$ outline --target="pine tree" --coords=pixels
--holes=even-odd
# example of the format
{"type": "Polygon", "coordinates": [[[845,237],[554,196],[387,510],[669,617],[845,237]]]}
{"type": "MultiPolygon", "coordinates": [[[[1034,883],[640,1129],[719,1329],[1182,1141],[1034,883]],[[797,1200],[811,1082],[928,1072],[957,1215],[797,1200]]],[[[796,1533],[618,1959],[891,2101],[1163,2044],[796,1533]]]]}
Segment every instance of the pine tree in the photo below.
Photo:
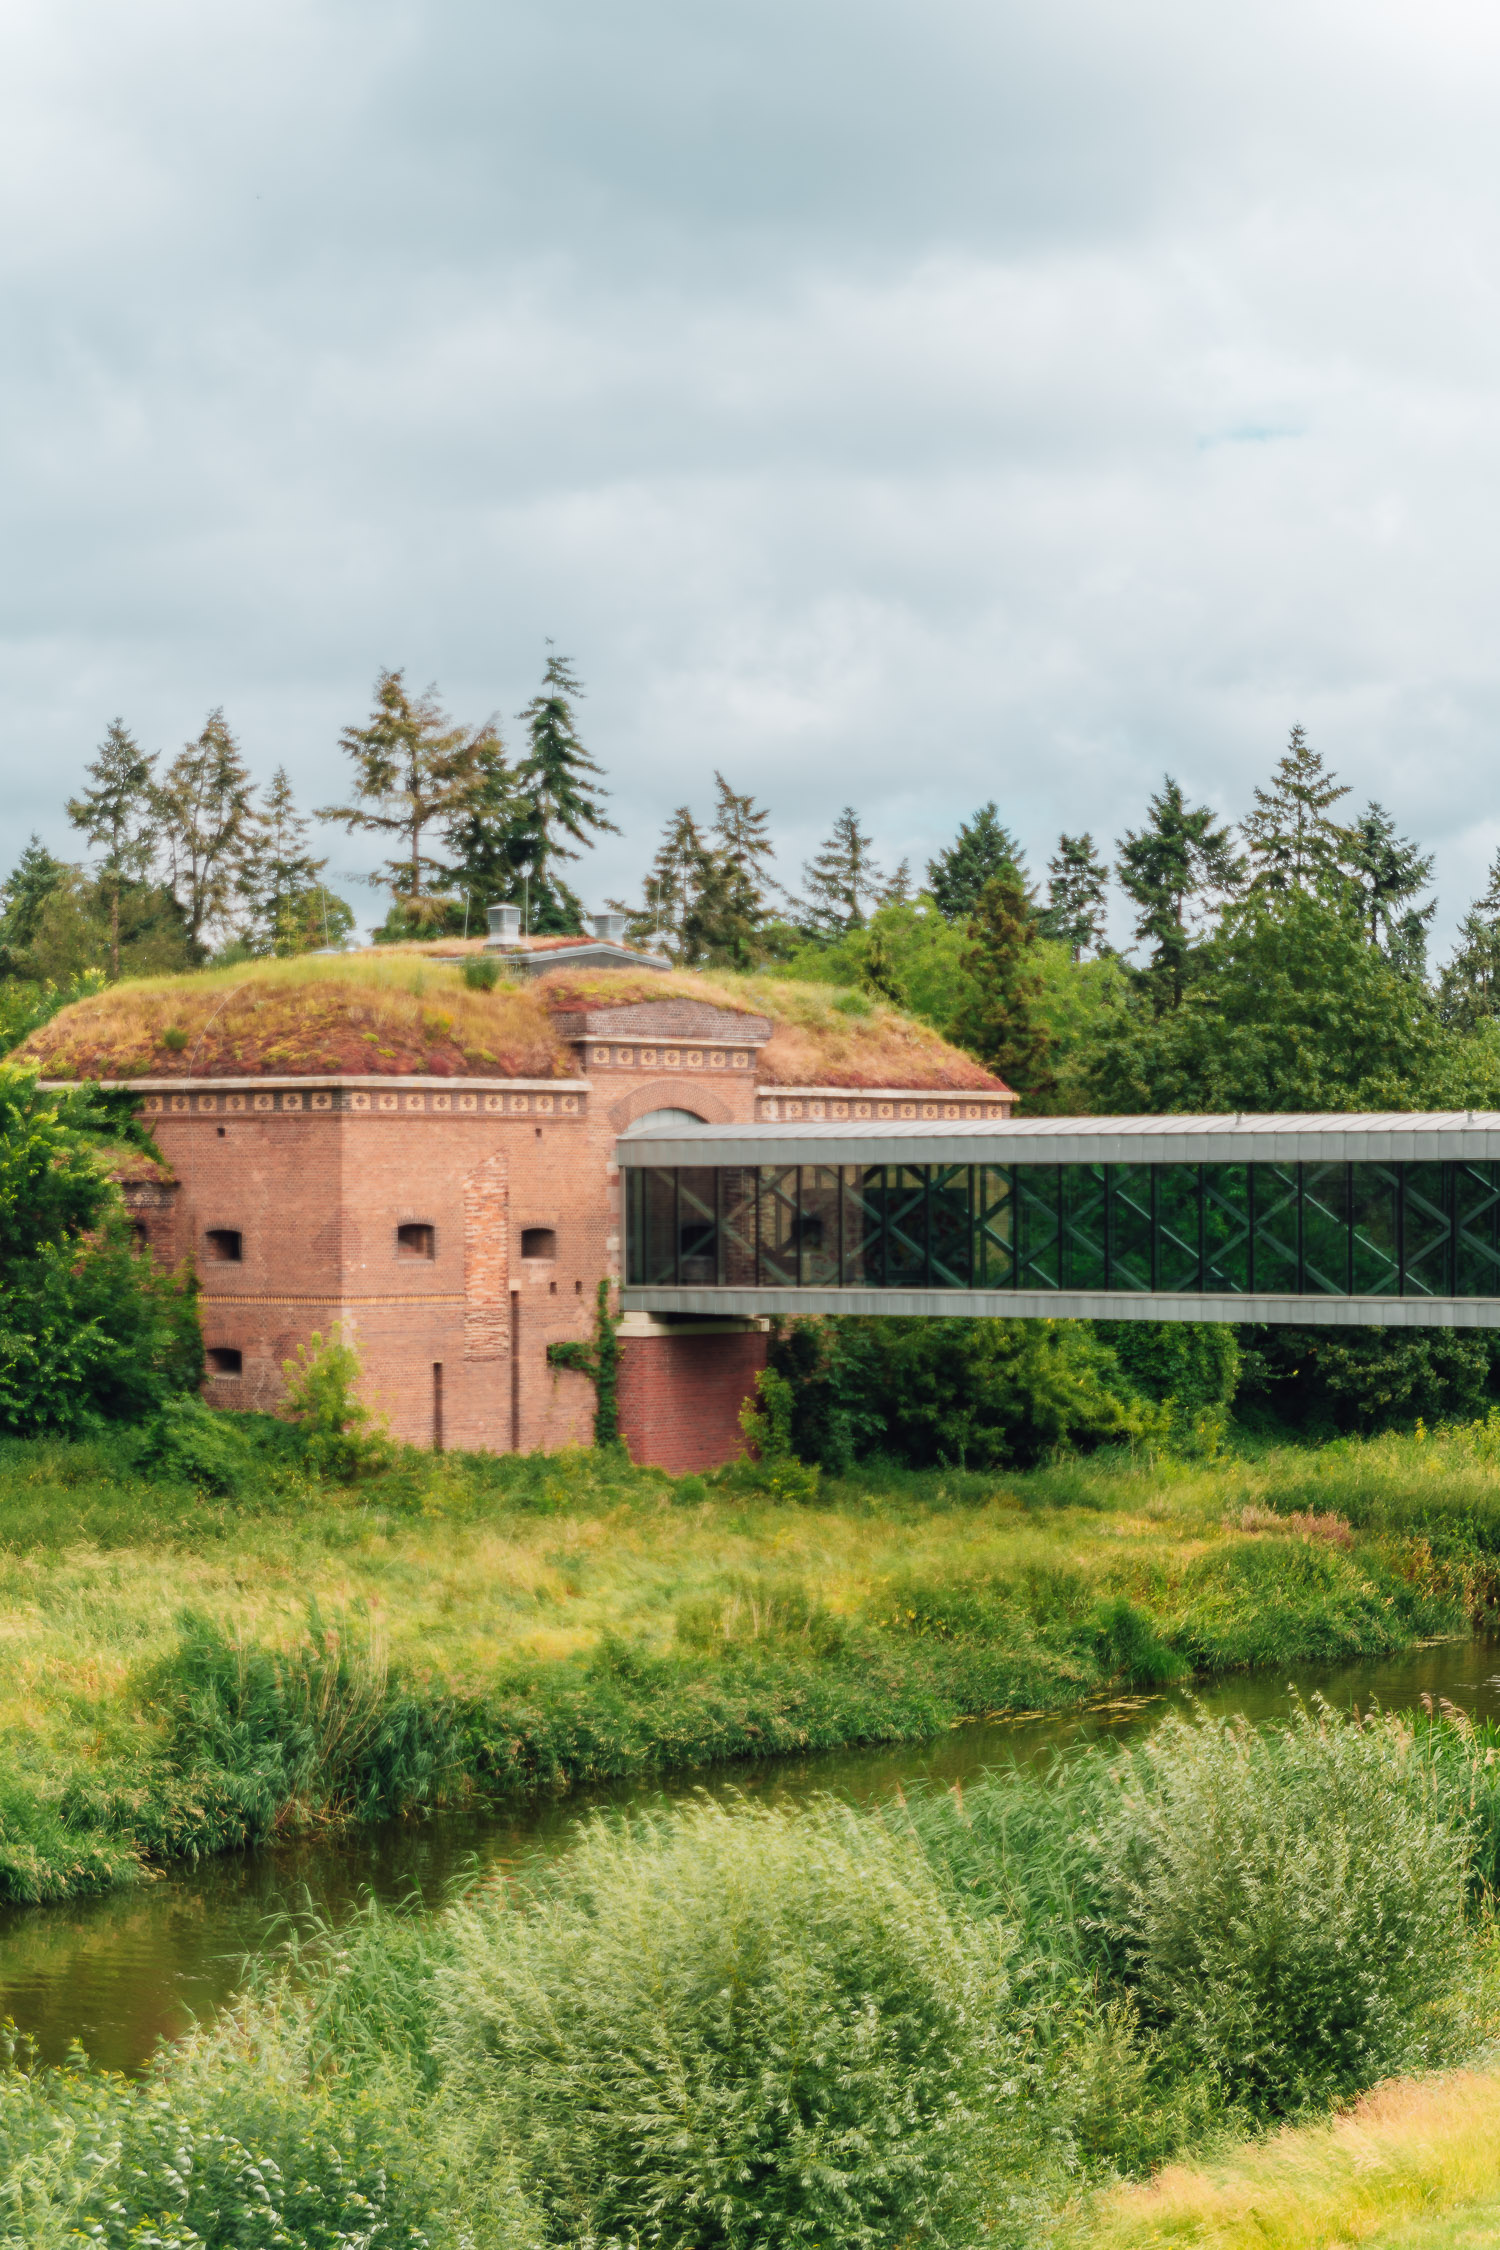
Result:
{"type": "Polygon", "coordinates": [[[965,922],[972,918],[985,885],[995,877],[1009,872],[1016,877],[1030,905],[1030,887],[1024,852],[1010,831],[999,820],[997,805],[992,800],[961,825],[956,841],[927,864],[927,887],[940,911],[951,922],[965,922]]]}
{"type": "Polygon", "coordinates": [[[826,937],[840,935],[866,926],[866,905],[876,903],[883,882],[872,853],[872,839],[862,830],[855,808],[846,805],[837,818],[832,831],[813,860],[805,864],[803,871],[808,894],[802,911],[810,934],[826,937]]]}
{"type": "Polygon", "coordinates": [[[1251,855],[1250,888],[1254,891],[1314,890],[1343,870],[1351,843],[1350,832],[1328,817],[1332,806],[1349,794],[1306,741],[1305,730],[1299,725],[1292,728],[1287,749],[1275,769],[1269,789],[1255,788],[1253,809],[1240,826],[1251,855]]]}
{"type": "Polygon", "coordinates": [[[404,915],[419,928],[446,918],[449,869],[422,848],[427,831],[461,820],[478,786],[478,750],[492,731],[487,725],[472,734],[453,724],[437,702],[435,689],[416,699],[407,691],[401,670],[385,670],[377,677],[372,715],[364,728],[345,727],[340,740],[354,767],[354,805],[318,807],[315,816],[355,829],[403,839],[403,851],[380,869],[404,915]]]}
{"type": "Polygon", "coordinates": [[[606,902],[630,917],[627,934],[631,942],[665,950],[678,965],[692,965],[686,947],[685,928],[695,900],[707,847],[689,806],[683,805],[670,815],[663,828],[661,841],[643,883],[643,904],[635,907],[620,899],[606,902]]]}
{"type": "Polygon", "coordinates": [[[1491,862],[1486,890],[1461,919],[1455,952],[1439,973],[1438,1012],[1446,1023],[1467,1034],[1481,1022],[1500,1016],[1500,852],[1491,862]]]}
{"type": "Polygon", "coordinates": [[[168,881],[183,915],[190,957],[200,959],[207,955],[205,933],[225,915],[242,869],[252,817],[253,788],[250,773],[221,709],[212,710],[199,737],[187,744],[169,768],[154,797],[169,869],[168,881]]]}
{"type": "Polygon", "coordinates": [[[951,1035],[1019,1094],[1041,1099],[1054,1090],[1049,1060],[1053,1037],[1039,1013],[1042,985],[1033,960],[1039,932],[1019,875],[1013,868],[991,878],[984,886],[968,926],[968,944],[962,961],[970,991],[955,1020],[951,1035]]]}
{"type": "Polygon", "coordinates": [[[120,904],[122,888],[145,879],[155,857],[159,806],[153,778],[156,756],[143,753],[120,717],[110,722],[97,754],[86,770],[94,784],[66,803],[70,821],[98,851],[97,875],[110,903],[109,950],[111,978],[120,976],[120,904]]]}
{"type": "MultiPolygon", "coordinates": [[[[21,959],[34,938],[42,909],[70,873],[67,865],[55,859],[33,832],[14,871],[0,885],[0,976],[21,975],[21,959]]],[[[113,933],[118,947],[118,922],[113,933]]]]}
{"type": "Polygon", "coordinates": [[[1420,979],[1425,977],[1427,934],[1437,906],[1436,898],[1420,909],[1412,903],[1430,884],[1435,863],[1434,855],[1422,853],[1413,840],[1400,836],[1390,815],[1378,802],[1372,801],[1350,832],[1345,865],[1359,897],[1370,944],[1379,946],[1395,968],[1420,979]]]}
{"type": "Polygon", "coordinates": [[[522,903],[524,880],[535,854],[536,836],[532,805],[507,757],[498,729],[491,725],[481,729],[472,742],[473,765],[472,784],[443,829],[443,840],[452,860],[446,876],[463,900],[463,930],[483,931],[489,904],[522,903]]]}
{"type": "Polygon", "coordinates": [[[541,690],[520,715],[528,729],[529,749],[517,772],[518,788],[529,802],[531,849],[524,881],[528,929],[558,932],[581,929],[581,903],[556,870],[556,862],[581,856],[563,841],[564,836],[589,849],[598,833],[621,833],[603,809],[606,792],[597,780],[604,770],[587,752],[578,733],[572,702],[584,693],[567,660],[553,653],[547,657],[541,690]]]}
{"type": "Polygon", "coordinates": [[[346,902],[330,893],[322,879],[328,861],[311,856],[307,848],[308,821],[297,812],[293,791],[285,765],[277,767],[263,801],[253,817],[237,888],[248,909],[247,943],[255,954],[290,957],[343,941],[354,925],[354,915],[346,902]]]}
{"type": "Polygon", "coordinates": [[[1044,935],[1068,944],[1075,962],[1089,951],[1099,951],[1104,939],[1108,870],[1097,854],[1091,833],[1077,837],[1061,834],[1056,855],[1049,860],[1049,904],[1042,917],[1044,935]]]}
{"type": "Polygon", "coordinates": [[[878,906],[909,904],[913,898],[913,883],[909,856],[903,856],[894,873],[881,885],[878,895],[878,906]]]}
{"type": "Polygon", "coordinates": [[[1193,920],[1211,899],[1235,892],[1243,880],[1243,863],[1234,852],[1230,834],[1208,807],[1190,808],[1177,781],[1166,775],[1162,791],[1150,799],[1148,823],[1138,832],[1127,831],[1119,846],[1118,873],[1121,885],[1138,909],[1134,936],[1153,948],[1145,973],[1156,1014],[1179,1006],[1189,974],[1193,920]]]}

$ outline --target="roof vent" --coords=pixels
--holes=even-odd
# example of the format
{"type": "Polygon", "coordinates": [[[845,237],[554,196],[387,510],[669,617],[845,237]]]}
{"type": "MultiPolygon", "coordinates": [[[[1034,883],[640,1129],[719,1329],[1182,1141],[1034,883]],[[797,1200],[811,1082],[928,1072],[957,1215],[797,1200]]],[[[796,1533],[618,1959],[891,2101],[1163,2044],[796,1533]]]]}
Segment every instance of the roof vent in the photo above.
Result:
{"type": "Polygon", "coordinates": [[[521,909],[513,904],[494,904],[486,908],[489,932],[488,944],[513,944],[519,941],[520,933],[521,909]]]}
{"type": "Polygon", "coordinates": [[[626,913],[617,911],[600,911],[592,914],[589,918],[595,935],[602,940],[624,944],[628,917],[626,913]]]}

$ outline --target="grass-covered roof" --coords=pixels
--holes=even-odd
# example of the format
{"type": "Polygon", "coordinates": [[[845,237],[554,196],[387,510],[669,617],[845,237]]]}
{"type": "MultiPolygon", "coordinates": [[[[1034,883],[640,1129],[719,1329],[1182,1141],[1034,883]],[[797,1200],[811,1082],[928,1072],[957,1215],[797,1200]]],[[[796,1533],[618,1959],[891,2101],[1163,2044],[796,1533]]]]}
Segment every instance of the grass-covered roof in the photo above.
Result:
{"type": "Polygon", "coordinates": [[[704,975],[686,971],[556,971],[530,982],[471,990],[458,968],[417,953],[376,949],[355,954],[252,963],[189,974],[127,981],[72,1004],[27,1039],[14,1059],[37,1066],[49,1079],[367,1074],[548,1078],[572,1075],[579,1061],[566,1036],[569,1013],[681,995],[773,1021],[773,1037],[760,1052],[757,1076],[763,1084],[991,1090],[1000,1082],[925,1026],[857,993],[766,976],[704,975]]]}

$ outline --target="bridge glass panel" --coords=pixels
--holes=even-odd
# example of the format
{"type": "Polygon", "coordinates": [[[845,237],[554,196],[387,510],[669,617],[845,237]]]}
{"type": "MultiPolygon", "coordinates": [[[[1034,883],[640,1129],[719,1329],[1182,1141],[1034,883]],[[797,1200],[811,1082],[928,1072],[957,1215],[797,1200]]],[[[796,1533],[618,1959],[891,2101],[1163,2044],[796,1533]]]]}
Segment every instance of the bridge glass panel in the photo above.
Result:
{"type": "Polygon", "coordinates": [[[1170,1164],[1156,1167],[1157,1227],[1156,1288],[1170,1292],[1198,1292],[1202,1285],[1201,1231],[1202,1227],[1201,1169],[1198,1165],[1170,1164]]]}
{"type": "Polygon", "coordinates": [[[1299,1167],[1257,1163],[1253,1169],[1254,1219],[1254,1286],[1257,1292],[1272,1294],[1300,1294],[1299,1219],[1299,1167]]]}
{"type": "Polygon", "coordinates": [[[717,1285],[718,1279],[718,1237],[716,1203],[717,1170],[708,1167],[680,1168],[677,1173],[678,1202],[677,1211],[678,1284],[684,1287],[717,1285]]]}
{"type": "Polygon", "coordinates": [[[758,1229],[758,1271],[760,1287],[799,1287],[798,1245],[799,1223],[799,1166],[759,1168],[758,1229]]]}
{"type": "Polygon", "coordinates": [[[883,1246],[883,1168],[848,1165],[841,1167],[842,1269],[844,1287],[880,1287],[884,1279],[883,1246]]]}
{"type": "Polygon", "coordinates": [[[1400,1178],[1395,1166],[1356,1161],[1350,1165],[1351,1287],[1355,1295],[1396,1294],[1400,1283],[1400,1178]]]}
{"type": "Polygon", "coordinates": [[[1014,1226],[1015,1204],[1011,1166],[978,1166],[974,1168],[973,1203],[974,1220],[973,1287],[1006,1290],[1014,1285],[1014,1226]]]}
{"type": "Polygon", "coordinates": [[[1061,1167],[1053,1165],[1014,1166],[1016,1249],[1014,1286],[1019,1289],[1057,1289],[1060,1284],[1060,1231],[1061,1167]]]}
{"type": "Polygon", "coordinates": [[[846,1288],[1309,1296],[1500,1296],[1500,1162],[1338,1162],[1293,1165],[1056,1164],[628,1168],[626,1175],[626,1282],[635,1287],[846,1288]]]}
{"type": "Polygon", "coordinates": [[[1452,1221],[1445,1165],[1408,1163],[1402,1166],[1403,1295],[1447,1296],[1452,1290],[1452,1221]]]}
{"type": "Polygon", "coordinates": [[[1500,1296],[1500,1165],[1490,1162],[1454,1164],[1452,1173],[1455,1227],[1455,1294],[1463,1296],[1500,1296]]]}
{"type": "Polygon", "coordinates": [[[1121,1164],[1110,1166],[1110,1287],[1116,1290],[1148,1292],[1153,1288],[1154,1189],[1152,1176],[1156,1168],[1145,1164],[1121,1164]]]}
{"type": "Polygon", "coordinates": [[[1106,1168],[1102,1165],[1070,1165],[1062,1167],[1061,1223],[1062,1227],[1062,1286],[1073,1289],[1102,1290],[1106,1285],[1107,1262],[1106,1239],[1106,1168]]]}
{"type": "Polygon", "coordinates": [[[676,1175],[674,1169],[650,1168],[632,1174],[631,1255],[627,1268],[638,1286],[677,1286],[676,1175]]]}
{"type": "Polygon", "coordinates": [[[797,1226],[802,1286],[839,1286],[840,1276],[840,1172],[836,1167],[805,1166],[801,1168],[799,1215],[797,1226]]]}
{"type": "Polygon", "coordinates": [[[1204,1246],[1203,1287],[1209,1291],[1242,1294],[1251,1290],[1251,1243],[1250,1166],[1242,1164],[1207,1163],[1201,1167],[1202,1179],[1204,1246]]]}
{"type": "Polygon", "coordinates": [[[887,1287],[927,1287],[928,1274],[928,1166],[886,1166],[885,1171],[885,1252],[886,1264],[885,1283],[887,1287]]]}
{"type": "Polygon", "coordinates": [[[930,1286],[966,1288],[972,1286],[972,1192],[974,1168],[966,1165],[929,1167],[930,1286]]]}
{"type": "Polygon", "coordinates": [[[1349,1165],[1344,1161],[1302,1166],[1302,1224],[1303,1294],[1349,1294],[1350,1222],[1349,1201],[1349,1165]]]}

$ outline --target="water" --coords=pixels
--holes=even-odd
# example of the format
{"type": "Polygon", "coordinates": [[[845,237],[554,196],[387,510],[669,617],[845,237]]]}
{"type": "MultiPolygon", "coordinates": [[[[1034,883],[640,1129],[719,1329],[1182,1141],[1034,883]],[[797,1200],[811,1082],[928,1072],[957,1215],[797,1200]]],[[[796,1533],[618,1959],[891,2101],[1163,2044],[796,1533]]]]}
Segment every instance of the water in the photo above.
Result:
{"type": "MultiPolygon", "coordinates": [[[[225,2006],[241,1983],[243,1961],[275,1942],[277,1921],[311,1904],[336,1919],[367,1894],[389,1902],[416,1896],[435,1907],[471,1872],[563,1846],[580,1811],[592,1805],[659,1803],[697,1788],[741,1792],[767,1802],[795,1802],[826,1790],[865,1803],[926,1782],[949,1785],[1015,1759],[1042,1760],[1061,1744],[1150,1726],[1180,1698],[1129,1696],[1053,1718],[964,1725],[927,1744],[836,1752],[695,1772],[665,1788],[631,1784],[503,1811],[446,1814],[335,1839],[285,1845],[176,1872],[140,1888],[57,1907],[0,1909],[0,2014],[34,2037],[44,2058],[59,2061],[76,2042],[101,2066],[138,2070],[158,2044],[225,2006]]],[[[1500,1646],[1465,1641],[1435,1644],[1395,1659],[1296,1672],[1302,1694],[1320,1692],[1336,1705],[1411,1707],[1425,1694],[1446,1698],[1480,1718],[1500,1718],[1500,1646]]],[[[1200,1698],[1209,1709],[1259,1719],[1285,1711],[1288,1680],[1277,1672],[1220,1682],[1200,1698]]]]}

